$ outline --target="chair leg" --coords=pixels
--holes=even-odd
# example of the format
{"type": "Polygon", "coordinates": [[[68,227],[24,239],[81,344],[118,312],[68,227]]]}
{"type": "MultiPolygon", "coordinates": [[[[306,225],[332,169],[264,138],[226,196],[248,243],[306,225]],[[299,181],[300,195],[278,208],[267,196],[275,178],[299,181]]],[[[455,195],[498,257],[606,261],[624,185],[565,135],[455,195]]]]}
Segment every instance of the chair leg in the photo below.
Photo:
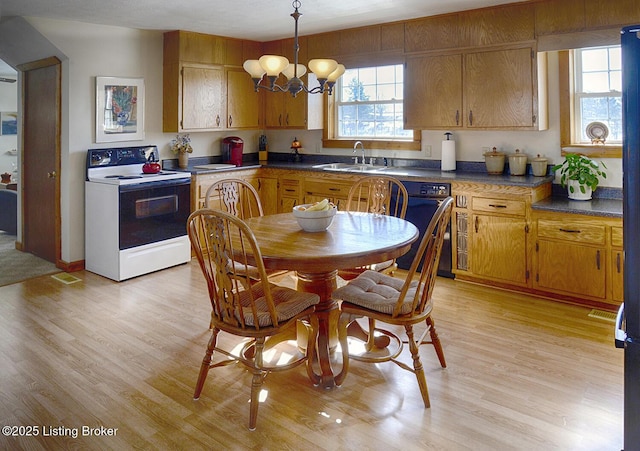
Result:
{"type": "Polygon", "coordinates": [[[262,383],[264,379],[264,371],[260,369],[263,365],[263,354],[265,338],[258,338],[255,343],[255,350],[254,367],[252,370],[253,377],[252,378],[250,402],[249,430],[254,431],[256,428],[257,418],[259,403],[259,399],[262,383]]]}
{"type": "Polygon", "coordinates": [[[439,338],[435,328],[433,319],[430,315],[426,320],[427,326],[429,327],[430,333],[431,341],[434,347],[442,368],[446,368],[446,363],[444,354],[440,339],[439,338]]]}
{"type": "Polygon", "coordinates": [[[202,362],[194,394],[194,400],[198,400],[200,396],[202,390],[211,364],[212,356],[215,347],[217,342],[217,337],[219,333],[219,329],[213,328],[212,334],[208,344],[206,352],[202,362]]]}
{"type": "Polygon", "coordinates": [[[426,408],[430,408],[430,403],[426,379],[420,357],[419,352],[419,348],[415,341],[412,324],[404,325],[408,338],[408,342],[413,360],[414,372],[416,376],[425,407],[426,408]]]}

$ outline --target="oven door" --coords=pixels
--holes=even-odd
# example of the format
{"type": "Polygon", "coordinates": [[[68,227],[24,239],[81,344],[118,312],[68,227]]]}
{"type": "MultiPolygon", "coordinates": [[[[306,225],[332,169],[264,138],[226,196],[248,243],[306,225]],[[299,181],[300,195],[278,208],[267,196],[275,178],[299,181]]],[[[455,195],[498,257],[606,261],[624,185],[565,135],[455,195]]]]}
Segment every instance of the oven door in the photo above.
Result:
{"type": "Polygon", "coordinates": [[[186,235],[186,225],[190,210],[190,179],[177,179],[119,186],[119,246],[120,250],[162,241],[173,238],[186,235]]]}

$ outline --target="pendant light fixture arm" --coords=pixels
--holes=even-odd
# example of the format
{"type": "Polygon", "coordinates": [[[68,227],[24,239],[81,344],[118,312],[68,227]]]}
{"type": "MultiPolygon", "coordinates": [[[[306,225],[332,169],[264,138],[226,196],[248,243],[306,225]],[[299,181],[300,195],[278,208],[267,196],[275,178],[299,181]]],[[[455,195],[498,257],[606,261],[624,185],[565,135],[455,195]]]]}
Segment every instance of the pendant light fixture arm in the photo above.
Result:
{"type": "Polygon", "coordinates": [[[274,55],[264,55],[257,60],[248,60],[244,62],[243,67],[250,75],[254,83],[254,91],[257,92],[262,89],[272,92],[288,92],[294,97],[302,91],[312,94],[321,94],[326,91],[331,95],[336,82],[345,71],[345,67],[331,59],[313,59],[309,61],[309,70],[316,75],[319,86],[309,89],[300,78],[305,74],[307,69],[304,65],[299,64],[299,48],[298,19],[302,14],[298,11],[301,4],[299,0],[294,0],[292,4],[294,11],[291,15],[295,22],[294,35],[294,61],[292,65],[285,57],[274,55]],[[286,84],[280,87],[276,82],[281,72],[288,80],[286,84]],[[268,84],[261,83],[266,73],[268,84]]]}

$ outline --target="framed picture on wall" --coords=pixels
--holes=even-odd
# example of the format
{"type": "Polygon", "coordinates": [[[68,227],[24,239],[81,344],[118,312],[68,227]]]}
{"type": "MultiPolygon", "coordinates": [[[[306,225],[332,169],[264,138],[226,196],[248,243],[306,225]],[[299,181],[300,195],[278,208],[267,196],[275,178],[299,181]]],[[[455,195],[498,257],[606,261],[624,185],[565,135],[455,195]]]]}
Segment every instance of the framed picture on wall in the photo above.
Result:
{"type": "Polygon", "coordinates": [[[96,142],[106,142],[140,140],[144,139],[144,78],[96,77],[96,142]]]}
{"type": "Polygon", "coordinates": [[[17,135],[17,112],[0,112],[0,135],[17,135]]]}

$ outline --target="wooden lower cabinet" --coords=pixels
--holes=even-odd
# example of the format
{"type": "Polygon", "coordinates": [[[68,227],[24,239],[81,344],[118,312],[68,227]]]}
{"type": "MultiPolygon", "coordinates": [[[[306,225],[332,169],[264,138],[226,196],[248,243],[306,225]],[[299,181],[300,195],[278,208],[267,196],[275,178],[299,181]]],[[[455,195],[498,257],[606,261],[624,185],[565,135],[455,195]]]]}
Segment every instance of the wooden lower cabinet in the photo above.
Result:
{"type": "Polygon", "coordinates": [[[303,203],[301,192],[301,185],[302,183],[300,179],[288,177],[279,178],[278,193],[278,211],[279,213],[292,211],[292,208],[303,203]]]}
{"type": "Polygon", "coordinates": [[[473,221],[473,235],[472,239],[473,247],[472,272],[479,276],[502,280],[520,285],[526,285],[528,276],[527,267],[527,237],[528,229],[525,218],[498,216],[486,214],[475,214],[473,221]]]}
{"type": "Polygon", "coordinates": [[[534,211],[533,218],[536,228],[536,239],[534,261],[534,277],[533,286],[535,290],[556,294],[578,302],[594,305],[608,305],[617,306],[622,301],[623,295],[622,219],[574,214],[543,211],[534,211]]]}
{"type": "Polygon", "coordinates": [[[623,230],[622,226],[611,226],[611,245],[612,247],[610,256],[611,256],[610,266],[611,270],[611,300],[618,302],[624,302],[624,285],[623,281],[624,267],[623,234],[623,230]]]}
{"type": "Polygon", "coordinates": [[[478,282],[518,289],[531,288],[530,274],[532,247],[530,220],[531,203],[550,195],[551,183],[531,188],[473,183],[456,182],[451,185],[455,202],[452,225],[453,273],[460,279],[467,279],[478,282]]]}

